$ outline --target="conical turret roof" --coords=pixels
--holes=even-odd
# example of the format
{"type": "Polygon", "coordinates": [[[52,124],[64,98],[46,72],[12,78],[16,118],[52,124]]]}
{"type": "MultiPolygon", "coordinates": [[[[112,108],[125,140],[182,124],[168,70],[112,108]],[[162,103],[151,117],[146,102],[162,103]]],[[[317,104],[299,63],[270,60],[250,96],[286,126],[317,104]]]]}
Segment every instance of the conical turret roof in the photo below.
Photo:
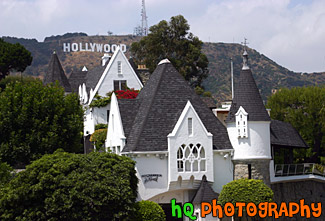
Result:
{"type": "Polygon", "coordinates": [[[51,59],[49,63],[48,70],[45,77],[43,82],[45,85],[51,83],[55,83],[57,80],[61,86],[64,87],[65,92],[72,92],[70,84],[66,76],[61,64],[57,55],[54,51],[51,57],[51,59]]]}
{"type": "Polygon", "coordinates": [[[239,80],[235,87],[234,93],[235,92],[232,104],[229,113],[227,117],[226,122],[235,122],[235,115],[240,107],[241,105],[248,114],[248,121],[270,121],[270,118],[266,110],[255,81],[252,74],[251,69],[249,68],[247,63],[248,57],[246,50],[245,49],[243,56],[243,67],[241,71],[239,80]]]}

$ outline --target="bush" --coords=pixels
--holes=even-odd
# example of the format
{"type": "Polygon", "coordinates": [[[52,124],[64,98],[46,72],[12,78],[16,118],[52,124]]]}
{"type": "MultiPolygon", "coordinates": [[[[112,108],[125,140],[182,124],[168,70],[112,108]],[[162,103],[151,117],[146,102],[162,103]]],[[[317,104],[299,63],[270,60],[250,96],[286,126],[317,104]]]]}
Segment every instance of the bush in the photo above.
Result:
{"type": "Polygon", "coordinates": [[[33,160],[37,159],[47,153],[52,153],[59,147],[68,152],[82,152],[82,142],[81,142],[83,126],[83,111],[77,95],[73,93],[65,96],[63,88],[58,85],[59,84],[44,86],[40,80],[34,80],[32,81],[27,81],[11,83],[7,84],[5,89],[0,94],[0,158],[5,162],[16,168],[22,168],[33,160]]]}
{"type": "Polygon", "coordinates": [[[95,126],[95,130],[101,129],[105,129],[106,128],[107,130],[108,126],[107,124],[99,123],[101,124],[96,124],[95,126]]]}
{"type": "Polygon", "coordinates": [[[13,169],[6,163],[4,163],[0,161],[0,187],[8,183],[9,181],[12,177],[12,173],[13,169]]]}
{"type": "Polygon", "coordinates": [[[137,184],[138,180],[136,176],[135,166],[135,162],[128,158],[114,154],[106,153],[91,153],[87,155],[67,153],[60,150],[52,154],[46,155],[27,166],[25,170],[17,174],[9,183],[0,194],[0,220],[121,220],[127,217],[133,211],[133,207],[137,194],[137,184]]]}
{"type": "Polygon", "coordinates": [[[251,202],[256,205],[262,202],[273,202],[273,191],[265,184],[264,184],[262,180],[246,179],[239,179],[228,183],[228,184],[224,185],[220,193],[218,200],[218,204],[220,204],[223,206],[228,202],[229,202],[235,205],[236,202],[240,202],[247,203],[251,202]]]}
{"type": "Polygon", "coordinates": [[[97,152],[98,151],[103,149],[104,147],[105,142],[107,134],[107,128],[105,129],[101,129],[95,130],[93,134],[91,135],[90,140],[96,147],[97,152]]]}
{"type": "Polygon", "coordinates": [[[164,211],[159,204],[156,203],[151,201],[140,201],[135,204],[135,215],[133,220],[138,221],[165,221],[166,219],[166,217],[164,211]]]}

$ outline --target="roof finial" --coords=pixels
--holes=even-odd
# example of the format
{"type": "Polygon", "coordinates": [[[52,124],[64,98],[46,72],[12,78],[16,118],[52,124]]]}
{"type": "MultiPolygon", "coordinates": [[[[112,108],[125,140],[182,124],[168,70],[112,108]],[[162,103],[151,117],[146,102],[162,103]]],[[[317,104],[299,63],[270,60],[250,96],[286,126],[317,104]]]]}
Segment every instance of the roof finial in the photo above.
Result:
{"type": "Polygon", "coordinates": [[[248,54],[246,50],[247,46],[248,43],[246,38],[244,38],[244,42],[241,43],[244,45],[243,61],[243,65],[242,70],[247,70],[249,69],[248,62],[248,54]]]}
{"type": "Polygon", "coordinates": [[[56,50],[54,48],[53,53],[54,54],[56,54],[56,50]]]}

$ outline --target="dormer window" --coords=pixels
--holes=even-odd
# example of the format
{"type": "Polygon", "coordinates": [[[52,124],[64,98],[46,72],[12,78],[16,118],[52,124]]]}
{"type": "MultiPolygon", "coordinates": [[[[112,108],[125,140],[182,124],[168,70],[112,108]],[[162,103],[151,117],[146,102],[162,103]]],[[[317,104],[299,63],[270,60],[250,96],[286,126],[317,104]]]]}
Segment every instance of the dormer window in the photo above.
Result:
{"type": "Polygon", "coordinates": [[[236,127],[238,135],[238,138],[246,138],[248,137],[247,126],[247,118],[248,114],[244,109],[241,105],[238,111],[235,115],[236,115],[236,127]]]}
{"type": "Polygon", "coordinates": [[[118,74],[122,74],[122,62],[121,61],[117,61],[117,70],[118,74]]]}

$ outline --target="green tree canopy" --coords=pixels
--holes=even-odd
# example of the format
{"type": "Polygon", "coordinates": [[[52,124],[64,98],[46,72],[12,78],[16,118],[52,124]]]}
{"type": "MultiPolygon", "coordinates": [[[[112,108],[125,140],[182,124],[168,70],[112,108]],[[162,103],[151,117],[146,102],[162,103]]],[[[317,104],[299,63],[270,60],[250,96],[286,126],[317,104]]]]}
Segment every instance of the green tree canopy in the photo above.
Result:
{"type": "Polygon", "coordinates": [[[130,158],[108,153],[74,154],[65,152],[59,150],[52,154],[46,155],[27,166],[25,171],[19,173],[14,177],[0,194],[0,219],[3,220],[115,220],[121,220],[133,211],[133,207],[137,194],[137,184],[138,180],[136,176],[135,163],[130,158]]]}
{"type": "Polygon", "coordinates": [[[65,97],[63,88],[57,85],[52,85],[44,86],[40,80],[33,80],[35,81],[18,82],[7,84],[5,89],[0,94],[0,157],[3,161],[8,163],[16,168],[21,168],[32,160],[40,158],[44,153],[52,153],[58,148],[62,148],[66,151],[71,152],[82,152],[82,142],[81,142],[83,126],[83,111],[76,94],[70,94],[65,97]]]}
{"type": "MultiPolygon", "coordinates": [[[[7,184],[12,177],[12,171],[13,171],[12,167],[10,167],[7,163],[1,162],[1,159],[0,161],[0,189],[3,185],[7,184]]],[[[0,190],[1,192],[1,188],[0,190]]]]}
{"type": "Polygon", "coordinates": [[[132,219],[132,220],[137,221],[164,221],[166,220],[166,216],[163,209],[162,209],[160,205],[154,202],[150,201],[140,201],[135,204],[135,215],[132,219]]]}
{"type": "Polygon", "coordinates": [[[25,47],[18,43],[14,44],[8,43],[4,41],[4,40],[0,38],[0,80],[4,78],[5,76],[9,74],[9,72],[13,70],[17,71],[22,72],[26,69],[26,67],[30,65],[32,61],[32,58],[31,54],[25,47]]]}
{"type": "MultiPolygon", "coordinates": [[[[311,149],[313,153],[309,160],[313,162],[319,162],[321,156],[325,157],[325,87],[309,86],[311,87],[298,87],[290,89],[283,88],[273,95],[268,100],[267,107],[271,109],[271,118],[291,123],[299,132],[311,149]]],[[[295,151],[296,157],[305,157],[300,154],[307,154],[304,152],[302,153],[295,151]]]]}
{"type": "Polygon", "coordinates": [[[207,77],[208,69],[208,60],[205,54],[201,53],[202,42],[189,31],[190,27],[187,22],[187,20],[181,15],[179,15],[174,17],[168,22],[164,20],[155,25],[150,27],[148,36],[144,37],[138,42],[133,43],[131,46],[131,52],[134,57],[133,57],[136,64],[145,64],[151,73],[153,72],[157,65],[161,60],[166,58],[170,60],[175,67],[193,87],[201,86],[202,80],[207,77]]]}

